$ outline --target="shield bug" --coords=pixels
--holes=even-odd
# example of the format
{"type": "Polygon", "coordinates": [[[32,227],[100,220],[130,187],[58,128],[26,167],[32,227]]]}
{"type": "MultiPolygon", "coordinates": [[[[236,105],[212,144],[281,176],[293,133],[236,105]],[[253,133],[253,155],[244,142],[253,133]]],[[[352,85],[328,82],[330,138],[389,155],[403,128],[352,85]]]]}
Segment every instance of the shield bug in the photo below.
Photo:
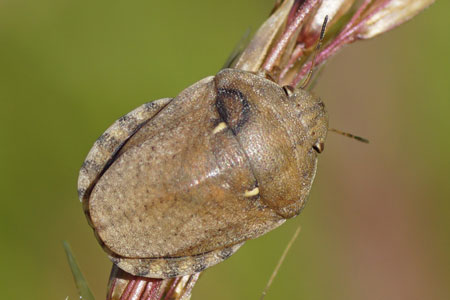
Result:
{"type": "MultiPolygon", "coordinates": [[[[78,190],[86,215],[99,241],[115,265],[132,275],[156,278],[170,278],[197,273],[228,258],[247,240],[255,238],[279,226],[286,220],[299,214],[307,199],[315,175],[318,156],[323,150],[328,127],[328,117],[322,101],[302,88],[296,88],[305,77],[305,88],[315,64],[322,64],[343,46],[359,39],[370,38],[391,28],[393,23],[386,22],[381,31],[370,31],[375,21],[379,22],[394,8],[365,1],[355,12],[349,22],[336,30],[336,34],[319,53],[323,39],[327,16],[320,31],[314,26],[302,26],[306,22],[313,24],[322,19],[321,8],[327,1],[308,0],[304,1],[286,0],[280,2],[275,11],[261,27],[243,53],[231,59],[227,68],[188,87],[174,98],[166,98],[145,104],[119,119],[96,141],[80,171],[78,190]],[[318,40],[315,48],[311,40],[318,40]]],[[[329,21],[339,26],[338,19],[346,14],[349,1],[338,4],[329,21]]],[[[408,18],[400,18],[395,24],[399,24],[408,18]]],[[[360,140],[365,139],[342,133],[360,140]]]]}
{"type": "Polygon", "coordinates": [[[177,97],[158,100],[144,105],[119,119],[96,141],[80,172],[78,188],[85,212],[99,241],[114,263],[125,271],[135,275],[156,278],[167,278],[196,273],[229,257],[247,240],[258,237],[280,225],[287,219],[299,214],[307,199],[315,174],[318,154],[322,151],[328,127],[328,116],[320,99],[301,89],[284,89],[274,82],[259,75],[237,69],[224,69],[214,76],[203,79],[184,90],[177,97]]]}
{"type": "Polygon", "coordinates": [[[305,204],[315,175],[318,155],[323,149],[328,127],[328,117],[322,101],[301,88],[284,87],[272,79],[267,72],[255,72],[276,35],[282,28],[294,2],[290,0],[284,2],[260,29],[250,44],[231,68],[225,68],[213,76],[205,78],[187,88],[174,98],[166,98],[145,104],[119,119],[95,142],[80,171],[78,190],[87,218],[98,240],[113,262],[121,269],[136,276],[156,278],[172,278],[196,273],[222,261],[234,253],[246,240],[255,238],[281,225],[285,220],[298,215],[305,204]]]}

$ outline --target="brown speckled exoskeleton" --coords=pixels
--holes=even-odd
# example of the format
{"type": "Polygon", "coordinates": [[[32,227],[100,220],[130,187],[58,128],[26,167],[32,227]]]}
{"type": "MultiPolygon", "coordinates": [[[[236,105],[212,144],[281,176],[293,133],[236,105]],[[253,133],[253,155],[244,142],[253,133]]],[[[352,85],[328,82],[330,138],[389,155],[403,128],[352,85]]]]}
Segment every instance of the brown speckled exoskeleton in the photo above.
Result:
{"type": "Polygon", "coordinates": [[[322,100],[301,89],[288,90],[267,79],[249,72],[233,69],[224,69],[214,76],[205,78],[187,88],[173,99],[167,98],[145,104],[119,119],[96,141],[80,172],[78,188],[85,212],[98,239],[114,263],[131,274],[156,278],[167,278],[199,272],[229,257],[247,240],[255,238],[279,226],[287,219],[298,215],[306,201],[315,175],[318,154],[322,151],[328,127],[328,119],[322,100]]]}
{"type": "Polygon", "coordinates": [[[190,86],[173,99],[167,98],[145,104],[119,119],[96,141],[80,171],[78,190],[87,217],[99,241],[111,259],[119,268],[134,275],[155,278],[168,278],[197,273],[224,260],[238,250],[246,240],[255,238],[281,225],[285,220],[298,215],[305,204],[315,175],[318,155],[323,150],[328,126],[328,117],[322,101],[305,90],[285,87],[267,78],[267,73],[259,71],[272,42],[283,27],[294,1],[286,0],[261,27],[250,44],[232,68],[225,69],[190,86]]]}

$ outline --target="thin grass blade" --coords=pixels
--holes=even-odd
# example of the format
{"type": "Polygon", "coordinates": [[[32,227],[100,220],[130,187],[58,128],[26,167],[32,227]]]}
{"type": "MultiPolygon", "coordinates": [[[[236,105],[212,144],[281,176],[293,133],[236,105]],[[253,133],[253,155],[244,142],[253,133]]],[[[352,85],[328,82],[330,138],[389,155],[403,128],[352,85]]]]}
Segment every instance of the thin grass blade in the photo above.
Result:
{"type": "Polygon", "coordinates": [[[67,256],[68,262],[72,272],[80,297],[80,299],[87,300],[95,300],[95,299],[89,287],[88,286],[87,282],[80,269],[77,263],[75,258],[72,253],[70,246],[67,241],[63,241],[63,245],[67,256]]]}

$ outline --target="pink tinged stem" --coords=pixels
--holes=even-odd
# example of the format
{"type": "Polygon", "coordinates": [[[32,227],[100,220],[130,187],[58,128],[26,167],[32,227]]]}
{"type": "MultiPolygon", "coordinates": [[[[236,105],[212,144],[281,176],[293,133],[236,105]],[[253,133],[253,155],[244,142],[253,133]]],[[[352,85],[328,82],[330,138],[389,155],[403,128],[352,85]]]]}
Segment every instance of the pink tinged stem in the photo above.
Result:
{"type": "Polygon", "coordinates": [[[286,24],[288,25],[292,23],[292,22],[295,18],[295,17],[298,12],[299,8],[302,4],[303,1],[304,3],[304,0],[296,0],[293,5],[289,13],[286,24]]]}
{"type": "Polygon", "coordinates": [[[116,278],[111,281],[110,280],[110,285],[108,287],[107,298],[105,299],[110,300],[111,300],[113,296],[113,293],[116,287],[117,282],[117,278],[116,278]]]}
{"type": "Polygon", "coordinates": [[[282,69],[280,73],[279,82],[281,82],[284,78],[285,76],[296,62],[303,56],[304,52],[303,53],[304,48],[303,44],[297,44],[286,66],[282,69]]]}
{"type": "Polygon", "coordinates": [[[161,298],[162,294],[160,291],[160,287],[162,283],[162,280],[156,279],[152,280],[151,280],[148,282],[146,287],[144,293],[141,298],[143,300],[151,300],[155,299],[158,300],[161,298]]]}
{"type": "Polygon", "coordinates": [[[153,287],[153,282],[148,282],[146,286],[143,294],[142,297],[143,300],[150,300],[151,298],[151,294],[153,287]]]}
{"type": "Polygon", "coordinates": [[[166,300],[170,299],[170,298],[173,294],[177,285],[181,278],[182,277],[179,277],[175,278],[169,290],[164,298],[164,300],[166,300]]]}
{"type": "Polygon", "coordinates": [[[120,300],[128,300],[132,292],[134,287],[136,284],[136,280],[130,280],[127,285],[125,289],[125,290],[120,298],[120,300]]]}
{"type": "Polygon", "coordinates": [[[342,32],[346,32],[360,17],[362,14],[366,9],[373,1],[374,0],[365,0],[358,9],[352,17],[351,19],[346,25],[343,29],[342,32]]]}
{"type": "Polygon", "coordinates": [[[138,280],[135,285],[129,298],[127,299],[132,300],[138,300],[142,299],[141,297],[147,285],[148,281],[144,280],[138,280]]]}
{"type": "Polygon", "coordinates": [[[149,295],[147,299],[145,300],[150,300],[155,299],[159,300],[162,298],[163,292],[161,287],[163,282],[164,281],[157,280],[152,283],[152,287],[149,295]]]}
{"type": "MultiPolygon", "coordinates": [[[[344,28],[342,32],[326,47],[317,55],[315,63],[316,67],[320,66],[324,62],[338,51],[345,45],[351,43],[357,39],[357,35],[359,30],[364,26],[366,21],[385,7],[391,0],[386,0],[366,16],[358,21],[357,20],[362,14],[366,9],[369,4],[371,4],[372,0],[366,0],[362,5],[357,11],[350,21],[344,28]],[[354,23],[357,21],[356,25],[354,23]],[[357,18],[354,17],[357,15],[357,18]],[[350,24],[354,26],[348,25],[350,24]]],[[[303,65],[300,71],[297,75],[293,80],[291,84],[293,86],[297,86],[301,82],[303,77],[308,73],[311,67],[312,63],[310,60],[309,62],[303,65]]]]}
{"type": "Polygon", "coordinates": [[[127,273],[123,271],[114,265],[112,270],[108,286],[109,292],[108,290],[107,300],[176,300],[186,300],[190,299],[192,290],[196,282],[199,277],[199,273],[175,278],[160,279],[137,276],[127,273]]]}
{"type": "Polygon", "coordinates": [[[265,63],[263,65],[263,70],[270,72],[273,68],[282,55],[289,42],[293,37],[297,30],[303,23],[306,17],[310,12],[320,1],[318,0],[307,0],[301,7],[296,14],[294,19],[288,26],[286,30],[276,44],[266,59],[265,63]]]}

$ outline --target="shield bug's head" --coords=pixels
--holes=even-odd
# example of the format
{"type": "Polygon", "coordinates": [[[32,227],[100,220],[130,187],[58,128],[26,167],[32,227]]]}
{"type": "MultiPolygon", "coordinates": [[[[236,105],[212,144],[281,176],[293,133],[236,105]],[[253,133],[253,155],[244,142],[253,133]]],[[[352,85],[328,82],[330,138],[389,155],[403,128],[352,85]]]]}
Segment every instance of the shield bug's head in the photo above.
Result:
{"type": "Polygon", "coordinates": [[[319,97],[314,96],[305,90],[301,89],[293,89],[287,86],[283,87],[288,97],[293,110],[301,123],[302,130],[298,131],[300,135],[298,138],[302,140],[305,147],[313,150],[317,153],[321,153],[324,149],[325,141],[328,129],[328,116],[324,104],[319,97]]]}

